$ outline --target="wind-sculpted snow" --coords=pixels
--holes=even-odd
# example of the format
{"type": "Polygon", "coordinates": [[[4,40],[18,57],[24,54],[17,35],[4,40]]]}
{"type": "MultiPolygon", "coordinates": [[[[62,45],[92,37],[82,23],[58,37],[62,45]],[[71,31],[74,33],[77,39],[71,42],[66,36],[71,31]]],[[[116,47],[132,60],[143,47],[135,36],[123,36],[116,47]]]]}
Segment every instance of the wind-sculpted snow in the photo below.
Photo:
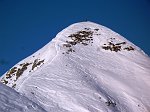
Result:
{"type": "Polygon", "coordinates": [[[150,58],[139,48],[124,38],[120,35],[105,27],[91,22],[82,22],[71,25],[59,33],[57,35],[53,40],[41,49],[29,57],[20,62],[16,65],[8,72],[4,75],[2,77],[1,81],[12,88],[14,82],[12,82],[12,78],[6,78],[9,77],[15,77],[15,85],[14,89],[23,94],[30,99],[35,102],[47,111],[51,112],[150,112],[150,58]],[[21,76],[20,74],[16,81],[16,77],[13,72],[17,73],[17,68],[13,68],[22,63],[27,64],[26,65],[23,70],[21,76]]]}
{"type": "Polygon", "coordinates": [[[12,89],[0,83],[0,112],[46,112],[46,111],[36,104],[25,97],[21,95],[12,89]]]}

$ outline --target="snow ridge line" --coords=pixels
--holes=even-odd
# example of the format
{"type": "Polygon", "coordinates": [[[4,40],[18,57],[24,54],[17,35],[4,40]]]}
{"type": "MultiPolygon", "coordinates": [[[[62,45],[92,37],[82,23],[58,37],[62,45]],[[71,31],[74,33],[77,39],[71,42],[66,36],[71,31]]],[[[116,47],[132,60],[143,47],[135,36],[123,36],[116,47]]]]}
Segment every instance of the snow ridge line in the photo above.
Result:
{"type": "MultiPolygon", "coordinates": [[[[60,42],[59,38],[62,36],[57,36],[56,34],[56,38],[55,36],[56,40],[51,40],[54,41],[55,41],[55,45],[54,45],[56,50],[56,54],[49,63],[50,65],[52,63],[57,56],[59,51],[60,51],[58,45],[57,47],[59,40],[60,42]]],[[[20,85],[21,86],[17,88],[18,92],[19,90],[22,86],[32,75],[27,76],[29,75],[26,76],[28,77],[24,80],[23,81],[20,85]]],[[[59,35],[62,35],[62,32],[60,32],[59,35]]],[[[65,28],[65,30],[66,30],[66,29],[65,28]]],[[[29,74],[30,74],[30,73],[29,72],[29,74]]]]}
{"type": "MultiPolygon", "coordinates": [[[[61,38],[61,36],[56,37],[58,36],[56,36],[54,40],[51,40],[55,42],[55,43],[54,47],[55,45],[56,54],[51,60],[50,62],[47,62],[48,65],[52,63],[58,55],[60,50],[59,49],[58,42],[60,42],[59,38],[61,38]]],[[[34,74],[30,75],[24,80],[20,86],[19,88],[18,86],[18,92],[19,90],[22,86],[22,85],[34,74]]],[[[39,101],[41,105],[43,103],[39,101]]],[[[61,35],[62,35],[61,31],[60,34],[61,35]]],[[[46,64],[45,62],[44,66],[46,64]]],[[[61,40],[61,42],[62,42],[62,41],[61,40]]]]}

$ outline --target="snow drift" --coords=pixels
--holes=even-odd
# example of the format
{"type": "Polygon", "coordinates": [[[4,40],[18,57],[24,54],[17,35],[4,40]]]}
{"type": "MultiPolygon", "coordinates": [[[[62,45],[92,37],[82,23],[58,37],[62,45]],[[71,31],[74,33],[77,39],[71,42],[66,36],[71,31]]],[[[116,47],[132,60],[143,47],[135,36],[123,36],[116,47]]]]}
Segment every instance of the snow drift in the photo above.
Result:
{"type": "Polygon", "coordinates": [[[27,98],[18,93],[14,90],[8,87],[7,86],[0,83],[0,112],[47,112],[39,106],[33,102],[31,101],[27,98]]]}

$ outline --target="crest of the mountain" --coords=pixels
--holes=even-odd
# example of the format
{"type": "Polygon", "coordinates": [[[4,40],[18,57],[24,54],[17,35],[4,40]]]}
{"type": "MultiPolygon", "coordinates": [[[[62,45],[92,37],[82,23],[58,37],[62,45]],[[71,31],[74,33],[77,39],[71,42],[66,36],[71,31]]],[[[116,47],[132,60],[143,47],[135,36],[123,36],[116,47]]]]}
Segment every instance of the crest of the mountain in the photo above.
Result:
{"type": "Polygon", "coordinates": [[[13,88],[26,96],[41,106],[47,111],[64,112],[101,112],[99,111],[108,112],[106,111],[115,112],[150,112],[150,82],[150,60],[148,56],[139,48],[120,35],[105,27],[91,22],[82,22],[71,25],[56,35],[56,37],[49,43],[41,49],[32,55],[17,64],[1,77],[1,82],[13,88]]]}

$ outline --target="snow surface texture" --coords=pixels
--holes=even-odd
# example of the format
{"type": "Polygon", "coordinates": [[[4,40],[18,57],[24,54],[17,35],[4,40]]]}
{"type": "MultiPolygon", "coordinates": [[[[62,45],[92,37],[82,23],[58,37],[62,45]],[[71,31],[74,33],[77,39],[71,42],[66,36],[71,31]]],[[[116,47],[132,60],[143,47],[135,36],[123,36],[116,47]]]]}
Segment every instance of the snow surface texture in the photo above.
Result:
{"type": "Polygon", "coordinates": [[[11,88],[10,88],[5,85],[0,83],[0,112],[46,112],[45,110],[40,107],[36,104],[25,97],[21,95],[11,88]]]}
{"type": "Polygon", "coordinates": [[[105,27],[91,22],[82,22],[71,25],[59,33],[57,35],[53,40],[41,49],[32,55],[17,64],[5,74],[1,78],[1,82],[13,88],[39,105],[43,108],[48,112],[150,112],[150,58],[139,48],[124,38],[120,35],[105,27]]]}

